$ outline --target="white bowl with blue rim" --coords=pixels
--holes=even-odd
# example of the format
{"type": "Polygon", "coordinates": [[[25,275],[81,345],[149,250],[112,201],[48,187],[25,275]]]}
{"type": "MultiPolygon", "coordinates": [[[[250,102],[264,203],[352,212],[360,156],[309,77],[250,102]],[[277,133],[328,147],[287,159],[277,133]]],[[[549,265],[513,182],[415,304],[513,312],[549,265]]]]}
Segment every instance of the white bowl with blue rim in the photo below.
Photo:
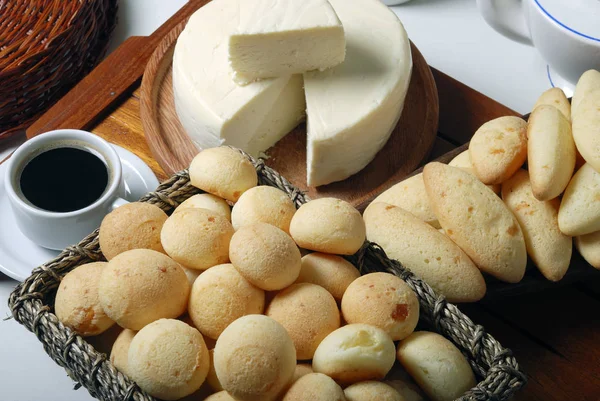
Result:
{"type": "Polygon", "coordinates": [[[592,69],[600,70],[600,0],[477,0],[478,7],[486,22],[498,32],[511,39],[535,47],[548,64],[547,70],[548,76],[553,86],[566,86],[566,92],[570,92],[581,75],[586,71],[592,69]]]}

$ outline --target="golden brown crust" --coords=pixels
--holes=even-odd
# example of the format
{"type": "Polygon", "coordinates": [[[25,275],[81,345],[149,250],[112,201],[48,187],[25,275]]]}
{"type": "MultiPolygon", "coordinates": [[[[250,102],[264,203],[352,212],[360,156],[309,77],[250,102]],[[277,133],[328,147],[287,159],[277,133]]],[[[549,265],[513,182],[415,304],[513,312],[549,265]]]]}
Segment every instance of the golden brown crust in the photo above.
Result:
{"type": "Polygon", "coordinates": [[[362,276],[352,282],[344,294],[341,304],[341,308],[344,319],[349,324],[358,323],[367,324],[381,328],[395,341],[404,338],[414,331],[419,319],[419,303],[415,293],[402,279],[389,273],[371,273],[362,276]]]}
{"type": "Polygon", "coordinates": [[[434,162],[425,166],[424,171],[425,184],[432,206],[445,232],[471,259],[480,269],[506,282],[517,282],[521,280],[525,272],[527,256],[524,238],[518,222],[499,197],[472,175],[457,168],[434,162]]]}
{"type": "Polygon", "coordinates": [[[475,174],[484,184],[500,184],[514,174],[523,164],[527,157],[527,136],[526,131],[527,123],[519,117],[507,116],[492,120],[482,125],[474,134],[469,145],[469,152],[475,174]]]}
{"type": "Polygon", "coordinates": [[[133,202],[119,207],[104,217],[99,232],[99,242],[101,250],[107,260],[110,260],[122,252],[133,249],[151,249],[160,252],[165,253],[160,240],[160,233],[164,224],[168,217],[161,209],[154,205],[147,203],[137,202],[133,202]]]}
{"type": "Polygon", "coordinates": [[[345,255],[351,255],[358,251],[363,244],[366,237],[364,223],[360,214],[353,206],[343,200],[332,198],[320,198],[308,202],[300,207],[294,216],[290,225],[290,234],[299,246],[306,249],[327,253],[345,255]]]}
{"type": "Polygon", "coordinates": [[[312,358],[317,347],[325,337],[340,326],[340,315],[335,300],[331,294],[321,286],[308,283],[294,284],[278,293],[271,302],[265,314],[281,324],[288,332],[294,343],[298,360],[308,360],[312,358]]]}

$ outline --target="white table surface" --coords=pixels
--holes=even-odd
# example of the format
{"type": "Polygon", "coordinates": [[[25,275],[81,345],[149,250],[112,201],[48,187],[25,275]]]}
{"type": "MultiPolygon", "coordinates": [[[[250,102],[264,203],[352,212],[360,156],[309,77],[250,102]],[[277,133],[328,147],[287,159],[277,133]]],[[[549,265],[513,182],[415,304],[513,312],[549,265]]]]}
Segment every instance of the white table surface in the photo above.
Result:
{"type": "MultiPolygon", "coordinates": [[[[474,0],[414,0],[406,4],[393,7],[403,22],[410,37],[423,54],[429,64],[494,99],[521,113],[527,113],[541,92],[551,87],[546,72],[546,64],[533,48],[510,41],[489,28],[479,15],[474,0]]],[[[63,369],[59,367],[46,355],[36,337],[12,320],[0,321],[0,401],[84,401],[93,399],[84,388],[73,392],[73,384],[63,369]]],[[[148,35],[183,5],[186,0],[121,0],[118,23],[111,48],[115,48],[128,37],[134,35],[148,35]]],[[[17,282],[0,273],[0,318],[9,316],[7,298],[17,282]]],[[[19,137],[0,143],[0,161],[23,141],[24,137],[19,137]]]]}

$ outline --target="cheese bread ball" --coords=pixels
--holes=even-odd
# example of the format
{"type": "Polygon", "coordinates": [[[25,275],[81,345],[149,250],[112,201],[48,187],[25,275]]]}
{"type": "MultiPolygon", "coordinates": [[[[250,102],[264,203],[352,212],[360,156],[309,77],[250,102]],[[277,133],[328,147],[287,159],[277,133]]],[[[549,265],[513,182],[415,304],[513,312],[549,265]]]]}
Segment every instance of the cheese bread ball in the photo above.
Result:
{"type": "Polygon", "coordinates": [[[237,400],[242,401],[269,401],[275,399],[281,391],[292,379],[296,365],[296,354],[292,340],[283,326],[267,316],[261,315],[248,315],[238,319],[226,328],[218,339],[214,352],[214,363],[217,376],[223,388],[237,400]]]}
{"type": "Polygon", "coordinates": [[[179,265],[167,256],[155,251],[144,249],[137,249],[124,252],[113,258],[103,270],[98,286],[100,304],[107,315],[122,327],[134,330],[139,330],[150,323],[161,318],[176,318],[185,312],[191,287],[183,270],[179,265]]]}
{"type": "Polygon", "coordinates": [[[354,280],[361,276],[357,268],[341,256],[315,252],[302,257],[301,270],[298,278],[296,282],[306,282],[316,284],[321,286],[331,293],[334,298],[339,302],[347,288],[354,280]]]}
{"type": "Polygon", "coordinates": [[[242,226],[260,222],[267,223],[277,227],[288,233],[291,220],[296,210],[295,205],[286,193],[277,188],[266,186],[258,186],[245,191],[235,204],[232,211],[231,218],[234,229],[238,229],[242,226]]]}
{"type": "Polygon", "coordinates": [[[220,214],[204,209],[189,208],[170,216],[165,223],[161,232],[161,240],[166,253],[177,262],[188,268],[200,270],[205,270],[213,266],[224,263],[229,261],[228,253],[230,240],[234,232],[230,222],[220,214]]]}
{"type": "Polygon", "coordinates": [[[264,291],[251,284],[230,264],[223,264],[211,268],[204,272],[197,278],[192,287],[188,308],[188,312],[195,326],[202,334],[216,340],[228,325],[240,317],[250,314],[263,314],[265,296],[264,291]]]}
{"type": "Polygon", "coordinates": [[[134,337],[137,332],[129,329],[124,329],[119,335],[113,344],[112,349],[110,355],[110,362],[120,371],[129,377],[130,375],[128,368],[128,352],[132,341],[134,337]]]}
{"type": "Polygon", "coordinates": [[[308,374],[313,372],[311,365],[307,363],[302,363],[304,364],[297,364],[291,381],[292,384],[298,380],[302,377],[308,374]]]}
{"type": "Polygon", "coordinates": [[[427,397],[425,394],[414,381],[405,369],[394,367],[385,378],[384,382],[395,389],[404,399],[404,401],[426,401],[427,397]]]}
{"type": "Polygon", "coordinates": [[[328,334],[340,327],[340,317],[336,302],[332,295],[320,286],[308,283],[299,283],[291,286],[279,292],[269,304],[266,315],[278,322],[286,329],[293,341],[296,351],[297,360],[307,360],[312,358],[317,347],[328,334]]]}
{"type": "Polygon", "coordinates": [[[313,356],[312,367],[315,372],[323,373],[344,384],[349,384],[372,379],[382,379],[390,370],[394,363],[394,356],[395,346],[390,336],[384,331],[374,326],[363,324],[349,324],[338,329],[329,334],[319,345],[313,356]]]}
{"type": "Polygon", "coordinates": [[[175,209],[173,213],[177,213],[190,208],[199,208],[206,209],[219,214],[231,221],[231,209],[228,203],[223,198],[207,193],[203,193],[194,195],[183,202],[175,209]]]}
{"type": "Polygon", "coordinates": [[[293,384],[283,397],[283,401],[345,401],[344,392],[340,386],[331,378],[321,373],[311,373],[302,377],[293,384]]]}
{"type": "Polygon", "coordinates": [[[224,389],[220,383],[215,371],[214,364],[214,349],[209,349],[209,357],[210,361],[208,375],[207,373],[206,381],[210,387],[215,391],[221,391],[224,389]]]}
{"type": "MultiPolygon", "coordinates": [[[[179,317],[178,319],[184,322],[192,327],[197,329],[197,328],[188,313],[185,313],[185,314],[179,317]]],[[[216,345],[216,340],[213,339],[207,336],[203,335],[203,338],[207,347],[209,350],[214,349],[215,343],[216,345]]]]}
{"type": "Polygon", "coordinates": [[[302,364],[297,364],[292,378],[280,393],[280,395],[281,395],[285,394],[294,383],[302,377],[310,373],[314,373],[310,364],[306,363],[302,364]]]}
{"type": "Polygon", "coordinates": [[[376,326],[386,331],[394,341],[403,339],[413,332],[419,320],[419,301],[413,290],[400,278],[390,273],[371,273],[358,278],[349,285],[342,299],[341,308],[345,321],[349,323],[362,323],[376,326]]]}
{"type": "Polygon", "coordinates": [[[189,283],[191,287],[197,278],[202,272],[201,270],[192,269],[188,268],[182,266],[188,280],[188,284],[189,283]]]}
{"type": "Polygon", "coordinates": [[[231,262],[244,278],[259,288],[269,291],[282,289],[292,284],[298,277],[301,265],[301,256],[298,248],[290,236],[280,229],[265,223],[257,223],[241,227],[232,237],[229,250],[229,257],[231,262]]]}
{"type": "Polygon", "coordinates": [[[250,161],[238,151],[228,147],[217,147],[202,150],[192,161],[189,170],[189,174],[192,185],[202,190],[233,202],[236,202],[243,193],[249,189],[256,186],[258,182],[256,170],[250,161]]]}
{"type": "Polygon", "coordinates": [[[406,370],[424,391],[432,401],[451,401],[457,399],[476,384],[475,377],[467,360],[454,344],[442,336],[436,333],[422,331],[414,333],[399,343],[397,351],[397,358],[406,370]]]}
{"type": "Polygon", "coordinates": [[[121,206],[106,215],[102,221],[99,232],[99,243],[101,251],[107,260],[110,260],[122,252],[133,249],[150,249],[164,253],[160,237],[161,230],[168,216],[158,207],[149,203],[137,202],[133,202],[121,206]]]}
{"type": "Polygon", "coordinates": [[[200,332],[180,320],[170,319],[160,319],[146,326],[136,334],[131,343],[128,354],[128,367],[131,377],[142,390],[155,397],[166,400],[175,400],[191,394],[200,388],[206,377],[209,367],[209,358],[208,351],[200,332]]]}
{"type": "Polygon", "coordinates": [[[405,401],[403,397],[392,387],[382,382],[376,381],[366,381],[354,384],[348,387],[343,391],[347,401],[405,401]]]}
{"type": "Polygon", "coordinates": [[[366,236],[365,224],[360,213],[350,204],[339,199],[331,198],[321,198],[308,202],[300,207],[292,219],[290,226],[290,234],[299,246],[303,248],[326,253],[348,255],[356,253],[364,243],[366,236]]]}
{"type": "Polygon", "coordinates": [[[203,400],[205,401],[236,401],[230,394],[225,391],[220,391],[220,392],[213,394],[208,397],[203,400]]]}
{"type": "Polygon", "coordinates": [[[110,328],[115,323],[104,311],[100,303],[98,293],[98,284],[103,271],[108,264],[105,262],[95,262],[81,265],[65,275],[61,281],[56,295],[55,304],[55,313],[59,321],[79,334],[83,336],[91,336],[99,334],[110,328]]]}

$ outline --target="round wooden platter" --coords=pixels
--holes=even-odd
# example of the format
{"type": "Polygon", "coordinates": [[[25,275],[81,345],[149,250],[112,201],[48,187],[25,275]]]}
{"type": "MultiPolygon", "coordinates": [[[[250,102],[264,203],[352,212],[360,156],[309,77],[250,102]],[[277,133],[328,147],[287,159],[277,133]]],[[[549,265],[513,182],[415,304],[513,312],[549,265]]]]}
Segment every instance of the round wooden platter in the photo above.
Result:
{"type": "MultiPolygon", "coordinates": [[[[356,206],[364,204],[395,183],[400,181],[417,167],[427,158],[436,138],[439,108],[436,86],[429,67],[418,49],[411,43],[413,63],[412,77],[401,117],[386,145],[363,170],[345,180],[320,187],[308,187],[306,183],[306,124],[301,124],[265,153],[269,156],[264,162],[288,179],[292,184],[304,191],[312,198],[333,197],[345,200],[356,206]]],[[[174,106],[172,86],[172,59],[176,40],[188,21],[183,21],[165,37],[150,59],[145,70],[141,87],[140,113],[146,139],[155,158],[168,175],[188,167],[192,159],[199,151],[186,133],[179,121],[174,106]]]]}

